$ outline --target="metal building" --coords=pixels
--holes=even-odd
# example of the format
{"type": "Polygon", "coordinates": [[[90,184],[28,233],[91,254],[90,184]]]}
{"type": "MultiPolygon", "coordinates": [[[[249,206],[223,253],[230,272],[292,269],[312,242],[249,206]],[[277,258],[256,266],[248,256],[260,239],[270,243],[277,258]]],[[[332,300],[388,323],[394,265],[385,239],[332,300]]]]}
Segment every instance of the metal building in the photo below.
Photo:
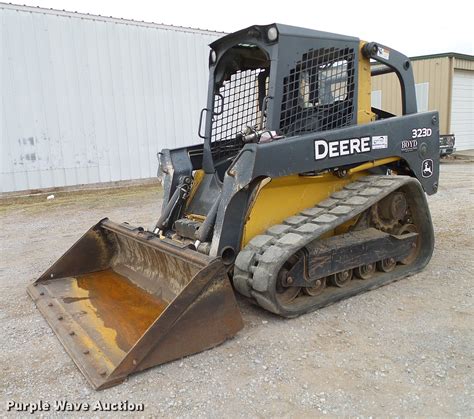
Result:
{"type": "Polygon", "coordinates": [[[26,190],[101,182],[148,178],[156,175],[157,163],[156,154],[161,148],[182,146],[198,142],[197,132],[200,109],[205,106],[208,81],[208,44],[224,34],[214,32],[30,7],[25,7],[0,3],[1,33],[1,144],[0,192],[26,190]]]}
{"type": "MultiPolygon", "coordinates": [[[[440,134],[454,134],[456,138],[456,150],[474,149],[474,56],[454,53],[439,54],[411,57],[416,85],[418,107],[419,111],[438,110],[440,114],[440,134]]],[[[385,74],[374,78],[372,85],[373,106],[381,108],[397,115],[401,115],[401,94],[398,80],[394,74],[385,74]]]]}

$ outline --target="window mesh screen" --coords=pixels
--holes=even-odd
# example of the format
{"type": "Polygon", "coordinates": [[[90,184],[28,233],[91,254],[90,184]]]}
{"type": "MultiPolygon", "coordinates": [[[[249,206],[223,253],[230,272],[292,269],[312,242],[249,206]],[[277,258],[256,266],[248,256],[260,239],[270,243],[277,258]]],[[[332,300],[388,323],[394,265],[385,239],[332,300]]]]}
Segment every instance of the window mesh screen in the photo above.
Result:
{"type": "Polygon", "coordinates": [[[322,131],[350,125],[354,118],[354,92],[355,86],[354,63],[354,50],[349,48],[343,49],[330,48],[326,49],[309,50],[283,80],[283,95],[280,122],[280,130],[287,135],[293,135],[306,132],[322,131]]]}
{"type": "MultiPolygon", "coordinates": [[[[236,138],[238,133],[245,130],[246,126],[254,128],[259,125],[261,116],[259,108],[259,77],[265,76],[265,69],[258,68],[258,69],[239,71],[231,75],[230,79],[224,82],[219,89],[219,93],[215,99],[211,138],[213,155],[217,158],[221,158],[234,153],[242,147],[242,142],[236,138]]],[[[259,129],[263,127],[256,127],[259,129]]]]}

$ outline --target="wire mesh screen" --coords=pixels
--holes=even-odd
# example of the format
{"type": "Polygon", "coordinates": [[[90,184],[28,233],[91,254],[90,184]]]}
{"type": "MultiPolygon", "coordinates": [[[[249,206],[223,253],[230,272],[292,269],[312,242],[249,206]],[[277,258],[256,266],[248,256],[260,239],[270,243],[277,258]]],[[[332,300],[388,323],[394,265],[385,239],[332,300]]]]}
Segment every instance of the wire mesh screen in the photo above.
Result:
{"type": "Polygon", "coordinates": [[[239,71],[231,75],[230,79],[224,82],[215,98],[214,111],[214,115],[211,138],[213,155],[218,158],[232,154],[240,149],[243,145],[240,139],[237,139],[237,134],[245,130],[247,126],[254,128],[260,129],[261,113],[259,107],[259,78],[265,77],[265,69],[258,68],[249,70],[239,71]]]}
{"type": "Polygon", "coordinates": [[[287,135],[293,135],[306,132],[323,131],[349,125],[354,121],[354,93],[355,85],[354,62],[354,50],[349,48],[343,49],[330,48],[326,49],[309,50],[283,80],[283,95],[280,122],[280,130],[287,135]]]}

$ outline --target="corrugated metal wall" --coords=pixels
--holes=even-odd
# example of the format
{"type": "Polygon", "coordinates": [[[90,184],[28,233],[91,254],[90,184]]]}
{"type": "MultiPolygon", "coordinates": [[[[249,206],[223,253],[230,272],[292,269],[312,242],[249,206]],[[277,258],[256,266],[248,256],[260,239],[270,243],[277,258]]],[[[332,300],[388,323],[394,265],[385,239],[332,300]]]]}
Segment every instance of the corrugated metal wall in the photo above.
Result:
{"type": "Polygon", "coordinates": [[[0,5],[1,31],[1,95],[2,99],[1,164],[1,192],[144,178],[155,176],[157,167],[156,153],[163,147],[176,147],[199,142],[197,131],[199,111],[205,104],[208,80],[207,70],[208,44],[223,34],[218,33],[159,25],[146,24],[24,7],[0,5]]]}
{"type": "Polygon", "coordinates": [[[454,61],[454,69],[474,71],[474,61],[470,60],[463,59],[459,58],[455,58],[454,61]]]}
{"type": "MultiPolygon", "coordinates": [[[[441,134],[456,134],[456,150],[474,149],[474,137],[471,133],[474,122],[474,117],[472,110],[472,78],[469,78],[471,84],[463,88],[462,85],[453,86],[453,80],[460,71],[474,75],[474,61],[455,57],[441,57],[413,60],[412,62],[416,85],[419,110],[439,110],[441,134]],[[453,103],[457,105],[453,111],[453,103]],[[425,109],[426,98],[428,105],[425,109]]],[[[381,104],[381,108],[397,115],[401,115],[401,93],[398,79],[393,73],[373,78],[372,84],[373,98],[373,104],[381,104]]]]}
{"type": "MultiPolygon", "coordinates": [[[[450,78],[451,70],[449,57],[422,60],[412,61],[414,75],[416,84],[429,83],[428,90],[428,110],[438,110],[440,114],[440,129],[442,133],[448,133],[449,128],[450,78]]],[[[381,97],[382,109],[400,116],[402,111],[401,102],[401,93],[399,81],[395,74],[389,74],[375,77],[372,79],[372,91],[381,91],[381,97]]]]}

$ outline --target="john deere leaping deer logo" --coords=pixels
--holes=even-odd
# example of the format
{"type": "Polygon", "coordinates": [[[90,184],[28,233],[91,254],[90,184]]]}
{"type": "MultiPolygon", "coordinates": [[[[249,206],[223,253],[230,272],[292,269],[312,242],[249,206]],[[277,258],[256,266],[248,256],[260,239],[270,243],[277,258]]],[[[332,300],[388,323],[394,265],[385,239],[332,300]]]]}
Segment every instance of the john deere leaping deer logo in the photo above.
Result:
{"type": "Polygon", "coordinates": [[[424,159],[422,163],[422,177],[427,178],[432,176],[433,174],[433,160],[431,159],[424,159]]]}

